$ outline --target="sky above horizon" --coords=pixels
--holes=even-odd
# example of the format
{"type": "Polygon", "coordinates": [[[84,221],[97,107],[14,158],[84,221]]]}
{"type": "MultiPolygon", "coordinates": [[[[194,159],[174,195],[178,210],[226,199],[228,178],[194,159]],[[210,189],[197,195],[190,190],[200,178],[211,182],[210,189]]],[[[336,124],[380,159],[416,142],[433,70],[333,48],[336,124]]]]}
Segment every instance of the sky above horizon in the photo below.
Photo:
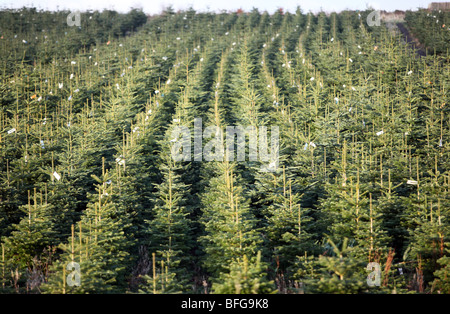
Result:
{"type": "Polygon", "coordinates": [[[342,0],[338,1],[334,0],[279,0],[275,1],[271,0],[229,0],[225,1],[201,0],[153,0],[149,1],[141,0],[134,0],[128,1],[120,0],[70,0],[66,1],[48,0],[0,0],[0,9],[15,9],[24,7],[34,7],[45,10],[78,10],[82,11],[93,10],[111,9],[121,12],[127,12],[132,8],[141,8],[145,13],[152,14],[156,14],[162,12],[164,8],[170,5],[176,10],[185,10],[191,7],[197,11],[208,11],[235,10],[241,8],[245,11],[249,11],[255,7],[261,12],[266,11],[272,13],[280,7],[287,11],[294,13],[297,6],[300,6],[303,12],[307,12],[311,11],[315,13],[320,11],[331,12],[337,12],[348,9],[355,10],[363,10],[369,7],[388,11],[401,10],[415,10],[418,8],[426,8],[432,0],[400,0],[396,1],[388,0],[342,0]]]}

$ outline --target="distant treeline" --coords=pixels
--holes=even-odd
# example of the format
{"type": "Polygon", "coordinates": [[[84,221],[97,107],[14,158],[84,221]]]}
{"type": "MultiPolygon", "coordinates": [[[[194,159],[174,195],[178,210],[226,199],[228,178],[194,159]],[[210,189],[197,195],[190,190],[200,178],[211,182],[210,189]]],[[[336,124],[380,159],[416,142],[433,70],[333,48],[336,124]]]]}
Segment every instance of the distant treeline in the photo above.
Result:
{"type": "Polygon", "coordinates": [[[23,8],[21,9],[7,9],[0,12],[0,34],[2,42],[11,48],[8,54],[2,54],[2,58],[9,57],[8,63],[19,62],[27,62],[31,63],[36,60],[50,62],[53,57],[70,54],[75,54],[94,45],[107,42],[109,40],[123,36],[135,31],[147,21],[147,16],[139,9],[132,9],[127,13],[123,14],[112,10],[94,11],[81,13],[80,26],[68,26],[67,17],[72,12],[64,10],[55,12],[39,10],[35,8],[23,8]],[[17,41],[11,42],[15,38],[23,38],[23,45],[17,46],[17,41]]]}

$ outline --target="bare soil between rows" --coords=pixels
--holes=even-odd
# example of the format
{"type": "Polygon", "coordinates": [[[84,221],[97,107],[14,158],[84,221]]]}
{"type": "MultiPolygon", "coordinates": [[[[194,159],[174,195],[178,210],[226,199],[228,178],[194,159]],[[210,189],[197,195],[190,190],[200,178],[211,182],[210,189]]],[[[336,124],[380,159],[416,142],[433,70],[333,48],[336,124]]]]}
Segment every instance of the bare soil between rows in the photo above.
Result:
{"type": "Polygon", "coordinates": [[[395,24],[402,34],[406,42],[410,45],[412,49],[414,49],[419,56],[426,56],[426,50],[423,46],[418,40],[418,39],[413,36],[408,29],[403,23],[399,22],[399,23],[395,24]]]}

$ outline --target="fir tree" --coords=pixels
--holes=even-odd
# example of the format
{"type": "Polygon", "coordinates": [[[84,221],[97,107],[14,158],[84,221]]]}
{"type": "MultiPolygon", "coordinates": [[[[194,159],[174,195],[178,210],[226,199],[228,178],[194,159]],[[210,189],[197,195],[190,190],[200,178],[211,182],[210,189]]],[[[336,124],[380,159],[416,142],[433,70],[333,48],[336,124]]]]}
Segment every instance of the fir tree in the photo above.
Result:
{"type": "Polygon", "coordinates": [[[172,150],[168,136],[162,145],[163,150],[161,154],[160,171],[162,175],[162,182],[157,187],[156,199],[152,211],[152,219],[147,221],[148,227],[149,251],[156,253],[157,257],[164,265],[161,264],[161,271],[168,276],[176,276],[173,280],[178,282],[181,289],[182,281],[188,279],[190,259],[188,256],[191,244],[190,235],[190,227],[188,213],[185,208],[186,198],[185,196],[190,189],[181,181],[181,174],[187,166],[181,165],[172,159],[172,155],[168,153],[172,150]]]}
{"type": "Polygon", "coordinates": [[[346,294],[353,293],[359,293],[367,291],[368,287],[365,278],[364,271],[366,265],[358,259],[349,255],[353,249],[348,246],[348,240],[346,237],[342,242],[342,247],[340,250],[333,241],[329,240],[330,248],[333,252],[329,255],[321,255],[315,262],[314,271],[315,275],[309,275],[305,280],[305,289],[306,293],[342,293],[346,294]]]}
{"type": "MultiPolygon", "coordinates": [[[[123,232],[129,227],[129,216],[115,200],[115,196],[118,192],[118,186],[109,183],[109,173],[103,167],[103,174],[101,178],[95,177],[97,193],[89,196],[91,200],[80,222],[78,236],[75,240],[74,227],[72,225],[72,235],[67,243],[59,245],[63,252],[58,262],[54,264],[48,284],[43,285],[43,290],[50,293],[83,293],[114,292],[122,292],[126,290],[125,280],[127,267],[130,263],[129,251],[133,240],[123,232]],[[67,285],[65,273],[67,266],[74,262],[78,263],[80,268],[79,275],[81,279],[81,284],[67,285]]],[[[117,172],[111,179],[117,178],[117,172]]]]}
{"type": "MultiPolygon", "coordinates": [[[[52,247],[57,244],[56,233],[54,229],[55,222],[51,215],[52,211],[52,205],[45,202],[42,192],[38,195],[35,189],[33,198],[29,195],[28,205],[20,207],[27,214],[18,224],[14,225],[14,229],[10,236],[4,238],[2,242],[2,249],[3,271],[16,273],[26,281],[27,286],[20,289],[21,281],[15,284],[15,288],[17,292],[28,288],[29,274],[34,271],[39,272],[40,276],[44,277],[45,269],[36,269],[39,265],[49,261],[49,254],[52,250],[52,247]]],[[[40,282],[36,283],[37,287],[40,282]]]]}
{"type": "Polygon", "coordinates": [[[241,258],[245,255],[252,257],[257,253],[261,240],[260,236],[254,227],[255,221],[253,216],[249,210],[248,200],[246,198],[243,189],[239,184],[239,177],[234,173],[235,166],[229,162],[215,162],[215,175],[210,181],[210,183],[203,198],[204,210],[202,220],[205,227],[206,235],[201,238],[206,253],[205,266],[216,278],[222,272],[226,271],[225,267],[235,258],[241,258]]]}
{"type": "Polygon", "coordinates": [[[229,268],[229,273],[222,273],[219,281],[212,286],[213,293],[222,294],[264,294],[275,293],[276,291],[273,286],[273,282],[270,282],[265,278],[264,265],[261,261],[261,253],[259,250],[255,258],[251,258],[250,262],[246,255],[243,255],[242,259],[233,260],[227,268],[229,268]]]}

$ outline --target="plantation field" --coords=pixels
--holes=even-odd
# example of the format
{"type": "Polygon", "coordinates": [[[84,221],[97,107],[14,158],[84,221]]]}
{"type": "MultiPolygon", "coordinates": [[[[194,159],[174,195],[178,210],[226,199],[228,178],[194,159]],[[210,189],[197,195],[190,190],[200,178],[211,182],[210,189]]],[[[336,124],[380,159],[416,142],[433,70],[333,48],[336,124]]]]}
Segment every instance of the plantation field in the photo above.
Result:
{"type": "MultiPolygon", "coordinates": [[[[112,11],[80,12],[80,26],[67,24],[67,11],[49,12],[25,9],[0,11],[0,293],[188,293],[251,294],[336,293],[341,294],[450,293],[450,125],[449,120],[450,56],[450,13],[424,10],[406,12],[404,25],[427,54],[422,57],[406,43],[397,27],[367,25],[368,11],[346,11],[330,14],[297,12],[206,12],[164,10],[160,15],[148,16],[136,9],[124,14],[112,11]],[[260,159],[206,160],[195,155],[215,143],[216,151],[225,143],[225,129],[230,126],[254,127],[260,137],[267,126],[268,142],[275,127],[279,129],[279,149],[275,167],[260,159]],[[173,132],[182,128],[190,130],[192,146],[188,161],[173,159],[177,141],[173,132]],[[208,126],[217,131],[204,135],[200,147],[194,140],[194,131],[203,132],[208,126]]],[[[244,143],[250,153],[252,141],[248,136],[244,143]]]]}

